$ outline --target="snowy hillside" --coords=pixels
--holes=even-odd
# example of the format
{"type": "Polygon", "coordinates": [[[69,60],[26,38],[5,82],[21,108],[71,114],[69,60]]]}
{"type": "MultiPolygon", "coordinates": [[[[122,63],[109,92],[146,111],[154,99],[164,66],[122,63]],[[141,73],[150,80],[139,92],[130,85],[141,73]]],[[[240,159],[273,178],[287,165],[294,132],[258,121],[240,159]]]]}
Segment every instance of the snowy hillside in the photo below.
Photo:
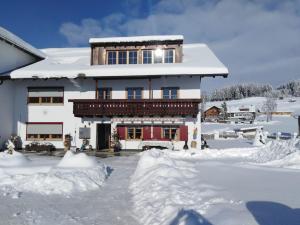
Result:
{"type": "MultiPolygon", "coordinates": [[[[280,112],[291,112],[300,114],[300,97],[294,97],[292,98],[286,98],[282,100],[276,99],[277,104],[277,111],[280,112]],[[297,101],[293,102],[289,102],[290,99],[294,99],[297,101]]],[[[265,101],[265,97],[249,97],[251,98],[247,98],[236,100],[226,101],[227,105],[230,106],[234,107],[245,106],[253,105],[257,107],[259,109],[261,109],[264,101],[265,101]]],[[[216,101],[212,102],[207,102],[206,104],[206,108],[213,106],[221,107],[222,102],[224,101],[216,101]]]]}

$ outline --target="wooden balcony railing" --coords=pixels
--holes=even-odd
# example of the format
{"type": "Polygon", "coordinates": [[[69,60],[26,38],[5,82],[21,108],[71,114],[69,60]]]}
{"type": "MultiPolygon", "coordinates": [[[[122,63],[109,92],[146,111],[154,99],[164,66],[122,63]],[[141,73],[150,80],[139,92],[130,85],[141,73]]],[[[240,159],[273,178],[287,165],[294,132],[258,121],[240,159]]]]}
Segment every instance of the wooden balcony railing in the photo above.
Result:
{"type": "Polygon", "coordinates": [[[178,99],[174,100],[168,99],[151,99],[133,100],[113,99],[109,100],[89,99],[72,99],[68,101],[74,103],[73,108],[73,112],[76,117],[98,117],[105,116],[109,117],[118,116],[191,116],[195,117],[199,112],[198,106],[201,101],[200,99],[178,99]]]}

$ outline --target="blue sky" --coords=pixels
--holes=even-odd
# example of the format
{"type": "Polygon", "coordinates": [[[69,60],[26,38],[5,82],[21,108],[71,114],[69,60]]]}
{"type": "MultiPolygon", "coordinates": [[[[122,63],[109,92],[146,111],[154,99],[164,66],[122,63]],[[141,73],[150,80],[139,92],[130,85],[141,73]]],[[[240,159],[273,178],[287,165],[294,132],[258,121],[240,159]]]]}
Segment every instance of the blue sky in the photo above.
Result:
{"type": "MultiPolygon", "coordinates": [[[[96,20],[100,20],[105,17],[117,12],[121,12],[125,14],[129,17],[132,15],[137,16],[146,16],[149,12],[148,4],[151,4],[157,1],[140,1],[139,9],[137,14],[132,13],[131,4],[134,1],[120,0],[73,0],[28,0],[24,1],[16,0],[6,0],[1,2],[1,8],[6,10],[1,10],[0,19],[0,25],[21,37],[28,42],[38,48],[57,47],[63,47],[69,45],[67,40],[59,31],[60,26],[64,23],[68,22],[79,23],[83,19],[88,18],[92,18],[96,20]]],[[[88,41],[86,44],[80,42],[80,45],[88,45],[88,41]]]]}
{"type": "Polygon", "coordinates": [[[109,0],[105,1],[89,0],[82,1],[56,0],[33,0],[21,1],[11,0],[1,2],[2,11],[0,15],[0,25],[16,34],[37,48],[88,46],[88,38],[95,37],[168,34],[183,34],[185,38],[185,43],[192,43],[199,42],[207,44],[230,70],[230,75],[228,79],[207,79],[205,87],[215,88],[236,83],[269,83],[275,86],[290,80],[300,79],[300,0],[151,0],[109,0]]]}

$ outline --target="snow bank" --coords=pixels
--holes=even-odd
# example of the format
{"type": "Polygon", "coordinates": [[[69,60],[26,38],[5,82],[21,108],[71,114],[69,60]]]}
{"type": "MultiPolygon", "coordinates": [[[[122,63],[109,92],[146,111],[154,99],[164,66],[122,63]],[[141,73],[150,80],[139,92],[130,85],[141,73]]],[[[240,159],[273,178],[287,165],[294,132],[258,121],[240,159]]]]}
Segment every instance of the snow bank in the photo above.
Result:
{"type": "Polygon", "coordinates": [[[258,151],[252,155],[251,154],[251,158],[254,162],[272,166],[288,168],[300,169],[300,141],[298,140],[280,141],[275,140],[277,141],[272,141],[268,143],[258,151]]]}
{"type": "Polygon", "coordinates": [[[0,167],[4,167],[19,166],[23,166],[28,164],[30,160],[22,154],[18,152],[14,151],[13,154],[8,154],[8,152],[7,150],[3,152],[0,152],[0,167]]]}
{"type": "Polygon", "coordinates": [[[0,189],[8,194],[12,193],[31,192],[48,195],[51,194],[57,194],[68,195],[74,192],[78,192],[93,190],[97,189],[103,185],[107,176],[107,170],[105,165],[98,163],[94,157],[88,157],[85,153],[75,154],[71,152],[67,152],[65,155],[57,165],[52,167],[46,172],[33,172],[36,168],[33,166],[28,165],[24,168],[28,171],[25,173],[20,172],[16,174],[5,173],[5,168],[0,169],[0,174],[1,178],[0,183],[0,189]],[[27,173],[30,168],[33,173],[27,173]]]}
{"type": "MultiPolygon", "coordinates": [[[[203,215],[212,205],[227,204],[235,204],[235,202],[225,199],[218,193],[222,193],[217,186],[208,185],[196,178],[198,172],[195,168],[193,163],[175,159],[170,155],[171,151],[163,151],[154,149],[142,153],[135,172],[131,179],[130,190],[133,195],[134,209],[135,214],[140,223],[146,225],[171,224],[175,224],[176,216],[183,212],[198,212],[203,215]]],[[[179,224],[200,224],[197,218],[190,216],[185,222],[179,224]]]]}

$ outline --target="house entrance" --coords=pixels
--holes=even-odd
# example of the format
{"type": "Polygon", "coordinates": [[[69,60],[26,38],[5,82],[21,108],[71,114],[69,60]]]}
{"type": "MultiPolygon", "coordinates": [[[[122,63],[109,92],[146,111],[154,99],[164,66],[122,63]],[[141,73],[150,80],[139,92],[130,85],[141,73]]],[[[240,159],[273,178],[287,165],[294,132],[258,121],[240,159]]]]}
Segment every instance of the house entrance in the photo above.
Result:
{"type": "Polygon", "coordinates": [[[111,129],[111,124],[97,124],[97,148],[98,150],[109,149],[110,147],[111,129]]]}

